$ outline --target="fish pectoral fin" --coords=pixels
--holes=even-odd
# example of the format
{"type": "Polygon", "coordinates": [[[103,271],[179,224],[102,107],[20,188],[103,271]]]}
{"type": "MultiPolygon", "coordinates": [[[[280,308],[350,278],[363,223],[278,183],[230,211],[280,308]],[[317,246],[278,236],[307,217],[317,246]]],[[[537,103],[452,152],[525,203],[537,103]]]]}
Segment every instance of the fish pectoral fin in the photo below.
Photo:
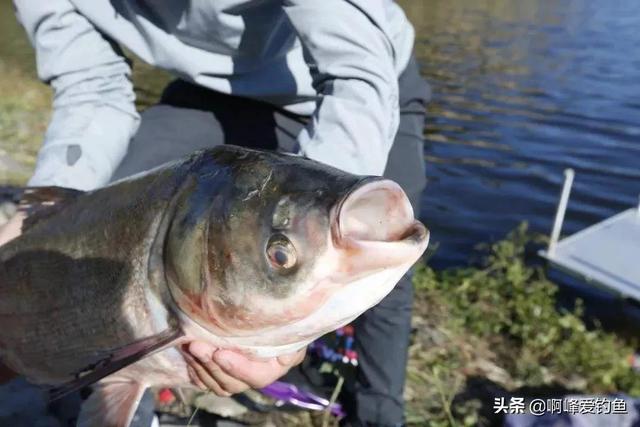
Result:
{"type": "Polygon", "coordinates": [[[105,359],[83,372],[77,374],[77,378],[50,390],[50,401],[56,400],[67,394],[92,384],[148,356],[171,346],[184,334],[180,329],[169,329],[156,335],[145,338],[113,352],[105,359]]]}
{"type": "Polygon", "coordinates": [[[144,393],[146,386],[138,382],[126,379],[114,378],[107,378],[96,384],[90,396],[82,405],[77,424],[78,427],[129,427],[144,393]]]}
{"type": "Polygon", "coordinates": [[[68,188],[52,186],[47,187],[28,187],[24,189],[20,198],[18,205],[19,210],[26,213],[27,217],[24,221],[22,227],[23,232],[42,220],[54,214],[64,207],[67,202],[74,200],[80,195],[85,192],[68,188]]]}

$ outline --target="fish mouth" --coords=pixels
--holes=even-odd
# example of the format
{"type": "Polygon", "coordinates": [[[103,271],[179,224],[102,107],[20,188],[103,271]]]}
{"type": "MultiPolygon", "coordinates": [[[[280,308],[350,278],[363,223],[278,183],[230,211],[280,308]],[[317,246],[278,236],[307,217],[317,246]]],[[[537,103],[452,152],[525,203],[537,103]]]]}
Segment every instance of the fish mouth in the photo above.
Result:
{"type": "Polygon", "coordinates": [[[363,251],[369,259],[361,257],[358,261],[360,267],[368,266],[382,268],[416,261],[425,250],[429,240],[429,231],[421,222],[415,219],[413,209],[407,196],[397,183],[383,178],[367,178],[361,182],[341,199],[337,206],[333,217],[332,236],[335,247],[341,249],[363,251]]]}

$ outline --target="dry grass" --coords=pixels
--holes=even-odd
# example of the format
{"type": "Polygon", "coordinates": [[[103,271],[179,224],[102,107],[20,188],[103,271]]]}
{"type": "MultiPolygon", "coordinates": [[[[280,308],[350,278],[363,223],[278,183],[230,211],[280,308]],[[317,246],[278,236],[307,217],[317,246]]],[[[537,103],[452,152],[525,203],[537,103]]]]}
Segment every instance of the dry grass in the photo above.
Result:
{"type": "MultiPolygon", "coordinates": [[[[42,143],[51,112],[52,91],[49,87],[38,80],[35,69],[35,60],[33,51],[23,29],[19,25],[13,13],[13,7],[10,0],[0,0],[0,77],[0,152],[0,185],[9,184],[24,184],[31,174],[34,166],[37,153],[42,143]]],[[[154,69],[128,54],[133,61],[133,76],[138,108],[142,109],[156,102],[162,89],[170,78],[168,74],[154,69]]]]}
{"type": "Polygon", "coordinates": [[[37,153],[42,141],[50,115],[51,92],[49,88],[34,77],[28,76],[22,72],[10,67],[0,57],[0,73],[3,77],[0,81],[0,134],[0,183],[22,184],[28,179],[34,166],[37,153]]]}

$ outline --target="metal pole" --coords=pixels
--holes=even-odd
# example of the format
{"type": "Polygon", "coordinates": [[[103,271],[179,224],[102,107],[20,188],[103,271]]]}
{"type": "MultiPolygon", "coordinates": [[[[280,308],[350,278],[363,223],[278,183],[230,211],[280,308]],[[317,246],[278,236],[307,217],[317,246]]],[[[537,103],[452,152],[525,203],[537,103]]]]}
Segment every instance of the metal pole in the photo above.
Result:
{"type": "Polygon", "coordinates": [[[567,207],[569,197],[575,173],[573,169],[569,168],[564,171],[565,178],[559,202],[557,208],[555,219],[549,242],[548,251],[549,254],[554,254],[556,246],[559,239],[567,207]]]}

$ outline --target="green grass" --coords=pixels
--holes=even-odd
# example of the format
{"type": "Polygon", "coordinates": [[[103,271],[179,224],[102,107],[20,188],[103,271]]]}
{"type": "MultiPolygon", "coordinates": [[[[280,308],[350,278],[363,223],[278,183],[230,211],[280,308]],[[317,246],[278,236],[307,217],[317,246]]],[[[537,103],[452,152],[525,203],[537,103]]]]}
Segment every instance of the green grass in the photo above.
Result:
{"type": "Polygon", "coordinates": [[[485,259],[480,268],[456,268],[437,272],[425,266],[420,267],[415,277],[416,300],[414,324],[416,335],[410,350],[409,377],[406,394],[410,424],[430,426],[470,426],[491,424],[491,390],[511,391],[518,396],[531,396],[536,393],[555,395],[565,392],[592,393],[624,392],[636,396],[640,395],[640,375],[630,368],[628,358],[634,351],[634,344],[597,326],[588,328],[583,319],[583,308],[579,301],[573,310],[558,309],[556,302],[557,286],[547,279],[542,269],[530,266],[525,261],[525,248],[534,240],[527,232],[526,225],[522,225],[503,240],[487,247],[485,259]]]}

